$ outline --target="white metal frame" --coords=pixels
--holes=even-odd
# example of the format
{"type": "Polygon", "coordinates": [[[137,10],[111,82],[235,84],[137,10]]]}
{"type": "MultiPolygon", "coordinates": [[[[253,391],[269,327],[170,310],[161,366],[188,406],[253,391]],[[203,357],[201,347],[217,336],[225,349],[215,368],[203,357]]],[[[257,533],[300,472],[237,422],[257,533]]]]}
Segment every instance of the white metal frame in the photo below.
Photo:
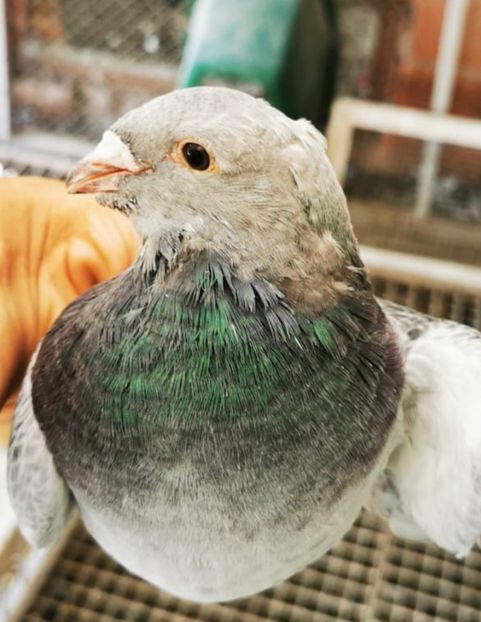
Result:
{"type": "MultiPolygon", "coordinates": [[[[430,106],[433,112],[444,114],[448,112],[452,104],[465,24],[469,6],[469,0],[447,0],[445,7],[439,46],[434,75],[430,106]]],[[[415,211],[420,216],[427,216],[431,209],[433,187],[439,171],[439,163],[441,151],[441,143],[429,141],[424,145],[422,162],[419,171],[415,211]]]]}
{"type": "Polygon", "coordinates": [[[0,0],[0,140],[7,141],[11,138],[11,120],[10,97],[9,75],[8,54],[8,40],[7,27],[6,4],[6,0],[0,0]]]}
{"type": "Polygon", "coordinates": [[[341,184],[345,183],[355,130],[359,129],[391,134],[439,143],[443,143],[476,149],[481,149],[481,121],[459,116],[442,114],[394,105],[346,98],[337,99],[332,108],[327,132],[328,146],[328,154],[341,184]]]}
{"type": "Polygon", "coordinates": [[[452,102],[466,19],[470,4],[470,0],[446,0],[442,29],[437,57],[429,112],[380,104],[367,104],[378,108],[366,108],[361,105],[365,102],[343,101],[334,107],[329,133],[330,141],[329,150],[340,179],[344,181],[347,169],[347,163],[352,145],[352,131],[357,128],[391,133],[425,140],[422,159],[419,169],[415,208],[415,213],[422,218],[430,213],[434,183],[438,175],[441,144],[445,143],[468,147],[481,148],[481,143],[479,139],[480,127],[475,127],[476,121],[446,114],[449,110],[452,102]],[[474,132],[473,141],[469,135],[470,131],[474,132]],[[343,120],[347,123],[348,127],[342,127],[343,120]]]}
{"type": "Polygon", "coordinates": [[[453,262],[374,247],[361,245],[361,257],[367,268],[374,276],[408,283],[412,285],[458,294],[481,297],[481,268],[453,262]]]}

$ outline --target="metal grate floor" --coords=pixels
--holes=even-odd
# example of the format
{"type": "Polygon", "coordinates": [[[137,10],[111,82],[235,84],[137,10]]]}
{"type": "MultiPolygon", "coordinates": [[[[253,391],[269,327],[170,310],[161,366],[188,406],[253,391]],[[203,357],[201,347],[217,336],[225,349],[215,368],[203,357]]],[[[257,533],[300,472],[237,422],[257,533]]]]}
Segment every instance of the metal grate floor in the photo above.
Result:
{"type": "Polygon", "coordinates": [[[81,527],[76,530],[22,622],[112,622],[120,620],[131,622],[163,622],[167,620],[201,620],[207,622],[259,622],[263,620],[306,622],[321,622],[327,620],[397,622],[414,621],[478,622],[480,618],[481,604],[481,553],[475,550],[463,563],[434,547],[405,542],[394,538],[373,515],[364,512],[341,543],[327,555],[281,585],[248,599],[217,605],[201,605],[179,600],[130,575],[101,551],[81,527]]]}

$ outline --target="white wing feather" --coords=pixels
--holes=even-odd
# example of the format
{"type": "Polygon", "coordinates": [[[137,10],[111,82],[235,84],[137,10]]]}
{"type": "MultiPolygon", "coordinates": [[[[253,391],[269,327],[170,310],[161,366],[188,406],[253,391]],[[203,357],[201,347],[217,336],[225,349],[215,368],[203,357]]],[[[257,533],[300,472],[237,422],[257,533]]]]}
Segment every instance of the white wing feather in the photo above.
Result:
{"type": "Polygon", "coordinates": [[[69,519],[73,505],[69,489],[58,473],[46,444],[44,436],[34,415],[31,394],[31,373],[35,360],[35,355],[31,362],[21,389],[14,414],[8,456],[7,475],[9,496],[23,534],[30,543],[38,547],[48,546],[57,539],[69,519]]]}
{"type": "Polygon", "coordinates": [[[405,432],[404,439],[392,455],[375,497],[377,509],[388,516],[392,532],[404,537],[430,539],[441,547],[459,556],[467,554],[481,533],[481,336],[477,331],[453,322],[432,320],[418,314],[401,312],[396,319],[396,309],[386,305],[386,312],[400,333],[405,352],[406,386],[402,404],[405,432]],[[413,342],[407,336],[411,322],[415,334],[413,342]]]}

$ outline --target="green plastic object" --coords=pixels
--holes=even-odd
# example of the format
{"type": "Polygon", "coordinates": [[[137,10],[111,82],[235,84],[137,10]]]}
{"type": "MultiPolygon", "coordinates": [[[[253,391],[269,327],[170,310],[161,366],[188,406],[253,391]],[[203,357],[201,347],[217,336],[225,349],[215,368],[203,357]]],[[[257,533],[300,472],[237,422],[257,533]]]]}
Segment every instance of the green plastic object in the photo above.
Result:
{"type": "Polygon", "coordinates": [[[192,7],[191,17],[177,82],[178,88],[207,84],[232,86],[265,98],[292,118],[306,117],[317,123],[324,122],[332,94],[336,52],[336,33],[334,8],[331,0],[196,0],[192,7]]]}

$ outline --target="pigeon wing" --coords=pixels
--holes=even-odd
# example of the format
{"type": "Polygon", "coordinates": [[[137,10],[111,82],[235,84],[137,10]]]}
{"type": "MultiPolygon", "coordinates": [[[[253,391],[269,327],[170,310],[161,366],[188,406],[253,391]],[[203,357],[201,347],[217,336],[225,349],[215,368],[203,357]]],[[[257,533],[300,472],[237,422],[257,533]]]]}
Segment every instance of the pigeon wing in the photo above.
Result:
{"type": "Polygon", "coordinates": [[[392,531],[400,536],[433,540],[438,545],[459,556],[467,554],[481,532],[481,334],[469,327],[449,321],[438,320],[389,303],[382,303],[388,317],[397,330],[405,359],[405,388],[401,407],[405,429],[402,441],[393,453],[374,496],[381,513],[387,514],[392,531]]]}
{"type": "Polygon", "coordinates": [[[7,474],[9,495],[22,533],[31,544],[38,547],[46,547],[56,541],[68,521],[74,505],[72,496],[65,482],[58,472],[34,413],[31,394],[31,375],[35,362],[36,355],[34,355],[28,369],[19,395],[12,422],[12,431],[9,445],[7,474]]]}

